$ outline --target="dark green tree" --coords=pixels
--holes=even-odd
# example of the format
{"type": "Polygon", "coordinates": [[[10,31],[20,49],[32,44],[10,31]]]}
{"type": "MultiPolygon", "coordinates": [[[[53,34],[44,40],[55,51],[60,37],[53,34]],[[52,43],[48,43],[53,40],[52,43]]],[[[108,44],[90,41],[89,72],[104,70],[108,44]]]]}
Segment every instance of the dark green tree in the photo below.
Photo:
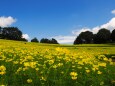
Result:
{"type": "Polygon", "coordinates": [[[2,38],[2,27],[0,27],[0,38],[2,38]]]}
{"type": "Polygon", "coordinates": [[[111,34],[111,38],[112,42],[115,42],[115,29],[114,29],[111,34]]]}
{"type": "Polygon", "coordinates": [[[53,44],[59,44],[56,39],[52,38],[51,40],[46,38],[42,38],[40,41],[40,43],[44,43],[53,44]]]}
{"type": "Polygon", "coordinates": [[[23,41],[28,42],[28,40],[24,38],[22,38],[18,41],[23,41]]]}
{"type": "Polygon", "coordinates": [[[102,43],[105,43],[110,42],[110,35],[111,35],[110,31],[104,28],[103,28],[99,30],[97,34],[95,34],[93,39],[94,41],[94,43],[100,43],[98,44],[102,43]]]}
{"type": "Polygon", "coordinates": [[[50,40],[52,44],[59,44],[56,39],[53,38],[50,40]]]}
{"type": "Polygon", "coordinates": [[[84,31],[86,32],[81,32],[77,38],[75,39],[74,44],[77,44],[88,43],[86,44],[91,43],[93,42],[93,33],[89,31],[84,31]]]}
{"type": "Polygon", "coordinates": [[[32,39],[31,42],[39,42],[37,38],[36,37],[32,39]]]}
{"type": "Polygon", "coordinates": [[[42,38],[40,41],[40,43],[50,43],[50,40],[46,38],[42,38]]]}
{"type": "Polygon", "coordinates": [[[15,40],[20,40],[22,37],[22,32],[16,27],[4,27],[2,31],[2,36],[4,39],[15,40]]]}
{"type": "Polygon", "coordinates": [[[78,36],[74,41],[74,45],[77,44],[82,44],[82,39],[78,36]]]}

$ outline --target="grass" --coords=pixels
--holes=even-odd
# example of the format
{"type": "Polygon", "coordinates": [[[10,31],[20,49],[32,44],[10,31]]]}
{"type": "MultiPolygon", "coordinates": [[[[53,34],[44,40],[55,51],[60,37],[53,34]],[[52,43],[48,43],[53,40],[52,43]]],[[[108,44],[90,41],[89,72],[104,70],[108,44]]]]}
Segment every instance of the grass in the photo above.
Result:
{"type": "Polygon", "coordinates": [[[115,45],[107,44],[92,44],[72,45],[53,45],[49,44],[31,43],[22,42],[6,40],[0,40],[0,86],[114,86],[115,84],[115,62],[113,62],[112,58],[114,58],[115,54],[115,45]]]}

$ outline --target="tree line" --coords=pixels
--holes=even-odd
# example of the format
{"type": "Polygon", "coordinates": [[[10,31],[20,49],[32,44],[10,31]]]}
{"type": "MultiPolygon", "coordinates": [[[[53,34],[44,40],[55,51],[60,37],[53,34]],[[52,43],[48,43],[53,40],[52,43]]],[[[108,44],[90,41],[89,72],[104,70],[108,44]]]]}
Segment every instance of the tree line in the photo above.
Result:
{"type": "MultiPolygon", "coordinates": [[[[42,38],[40,41],[40,43],[44,43],[53,44],[59,44],[56,39],[52,38],[53,39],[42,38]]],[[[36,37],[32,39],[31,42],[38,42],[39,44],[39,41],[36,37]]]]}
{"type": "MultiPolygon", "coordinates": [[[[4,28],[0,27],[0,39],[14,40],[21,41],[26,41],[27,43],[28,40],[24,38],[22,38],[22,31],[20,30],[16,27],[2,27],[4,28]]],[[[52,38],[53,39],[42,38],[40,41],[40,43],[46,43],[55,44],[59,44],[56,39],[52,38]]],[[[38,42],[39,44],[39,40],[35,37],[36,38],[31,39],[31,42],[38,42]]]]}
{"type": "MultiPolygon", "coordinates": [[[[89,31],[81,32],[74,41],[73,44],[89,44],[94,43],[94,44],[109,43],[115,43],[115,28],[111,33],[110,30],[106,29],[107,28],[103,28],[101,29],[96,33],[98,34],[93,34],[93,32],[89,31]]],[[[24,38],[22,38],[22,31],[20,30],[16,27],[2,27],[4,28],[0,27],[0,39],[16,40],[19,41],[25,41],[27,42],[28,40],[24,38]]],[[[35,42],[40,43],[38,42],[42,43],[57,44],[59,44],[56,39],[52,38],[52,39],[43,38],[39,41],[36,37],[32,39],[31,38],[31,42],[35,42]]]]}
{"type": "Polygon", "coordinates": [[[115,43],[115,28],[111,33],[110,30],[106,29],[107,28],[103,28],[101,29],[96,33],[98,34],[93,34],[93,32],[89,31],[81,32],[74,41],[73,45],[74,44],[89,44],[93,43],[96,44],[109,43],[115,43]]]}

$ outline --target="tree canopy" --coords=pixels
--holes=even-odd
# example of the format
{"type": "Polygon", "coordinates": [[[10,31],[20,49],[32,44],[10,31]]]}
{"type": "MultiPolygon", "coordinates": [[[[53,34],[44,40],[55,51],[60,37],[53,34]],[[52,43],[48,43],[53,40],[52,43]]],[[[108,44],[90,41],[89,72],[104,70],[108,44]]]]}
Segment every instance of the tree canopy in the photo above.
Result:
{"type": "Polygon", "coordinates": [[[40,43],[44,43],[55,44],[59,44],[56,39],[52,38],[53,39],[42,38],[40,41],[40,43]]]}
{"type": "Polygon", "coordinates": [[[74,44],[79,44],[84,43],[88,44],[86,43],[92,43],[93,39],[93,33],[89,31],[84,31],[86,32],[81,32],[77,38],[75,39],[74,44]]]}
{"type": "Polygon", "coordinates": [[[110,31],[104,28],[103,28],[99,30],[97,34],[94,35],[94,43],[105,43],[110,42],[110,35],[111,35],[110,31]]]}
{"type": "Polygon", "coordinates": [[[76,44],[89,43],[87,44],[92,43],[99,43],[97,44],[104,43],[108,43],[112,42],[110,41],[115,42],[115,28],[112,32],[111,34],[110,30],[103,28],[101,29],[96,33],[98,34],[93,34],[93,33],[89,31],[81,32],[74,41],[73,45],[74,44],[76,44]]]}
{"type": "Polygon", "coordinates": [[[31,42],[39,42],[37,38],[36,37],[32,39],[31,42]]]}
{"type": "Polygon", "coordinates": [[[111,34],[111,38],[112,42],[115,42],[115,29],[114,29],[111,34]]]}
{"type": "Polygon", "coordinates": [[[28,41],[24,38],[22,38],[22,31],[20,30],[16,27],[7,27],[1,28],[0,26],[0,38],[2,39],[15,40],[24,41],[28,41]]]}

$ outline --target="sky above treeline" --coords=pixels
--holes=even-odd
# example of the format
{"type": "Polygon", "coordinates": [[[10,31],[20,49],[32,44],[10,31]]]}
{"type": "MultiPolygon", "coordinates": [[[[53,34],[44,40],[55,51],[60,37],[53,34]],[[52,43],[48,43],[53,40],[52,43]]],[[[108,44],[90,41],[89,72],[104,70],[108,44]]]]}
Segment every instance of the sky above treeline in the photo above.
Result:
{"type": "Polygon", "coordinates": [[[39,41],[42,38],[49,38],[47,39],[55,38],[59,43],[64,44],[72,44],[75,39],[79,34],[81,32],[86,31],[88,30],[94,32],[92,33],[97,33],[99,29],[104,28],[106,28],[110,30],[111,32],[114,28],[115,30],[115,0],[0,0],[0,26],[3,27],[7,27],[11,26],[18,27],[23,33],[23,37],[29,40],[30,40],[35,37],[37,37],[39,41]]]}

